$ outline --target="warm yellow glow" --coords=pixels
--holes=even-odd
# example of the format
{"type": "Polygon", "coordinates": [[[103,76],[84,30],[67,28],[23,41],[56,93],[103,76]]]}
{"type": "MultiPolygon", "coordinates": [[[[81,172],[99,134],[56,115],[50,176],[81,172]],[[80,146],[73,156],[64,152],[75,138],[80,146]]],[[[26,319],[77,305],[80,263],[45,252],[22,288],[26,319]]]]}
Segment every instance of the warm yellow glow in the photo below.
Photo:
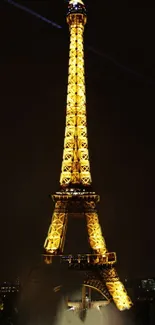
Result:
{"type": "Polygon", "coordinates": [[[1,301],[0,304],[0,311],[4,310],[4,305],[1,301]]]}
{"type": "Polygon", "coordinates": [[[122,311],[128,309],[130,309],[132,305],[132,303],[126,291],[124,286],[119,280],[113,281],[113,277],[111,280],[111,282],[106,282],[106,285],[112,297],[114,302],[119,310],[122,311]]]}
{"type": "Polygon", "coordinates": [[[47,237],[45,241],[44,247],[47,252],[53,254],[58,250],[63,251],[65,236],[66,229],[67,223],[67,218],[68,216],[66,212],[66,203],[65,203],[61,201],[57,201],[55,204],[55,207],[48,233],[47,237]]]}
{"type": "MultiPolygon", "coordinates": [[[[70,27],[70,42],[69,61],[68,82],[67,97],[66,120],[65,134],[63,156],[62,166],[60,178],[61,191],[56,193],[53,197],[55,202],[55,207],[48,233],[44,246],[47,253],[44,260],[48,264],[52,263],[52,255],[59,254],[63,254],[67,227],[68,217],[75,214],[79,214],[86,218],[89,241],[90,246],[95,256],[93,259],[93,267],[97,267],[100,271],[99,277],[93,271],[89,278],[85,280],[84,284],[93,287],[101,292],[103,296],[106,296],[108,300],[112,297],[116,305],[119,310],[129,309],[132,304],[123,285],[120,281],[115,269],[113,266],[116,261],[116,253],[108,253],[102,232],[96,208],[96,203],[100,197],[93,192],[86,191],[86,186],[91,185],[91,179],[89,159],[87,133],[86,110],[85,84],[84,67],[84,61],[83,38],[84,26],[86,22],[86,15],[78,12],[74,12],[67,15],[67,21],[70,27]],[[78,213],[79,205],[81,210],[78,213]],[[77,190],[81,188],[81,193],[77,190]],[[98,268],[98,264],[102,267],[98,268]],[[77,187],[72,185],[77,184],[77,187]],[[82,188],[78,185],[83,185],[82,188]],[[107,295],[107,288],[108,290],[108,298],[107,295]]],[[[81,0],[77,1],[71,0],[69,4],[84,3],[81,0]]]]}
{"type": "Polygon", "coordinates": [[[116,270],[115,267],[111,267],[111,268],[108,267],[107,269],[103,270],[103,278],[105,278],[106,285],[108,290],[112,297],[114,302],[119,310],[122,311],[128,309],[130,309],[132,305],[132,302],[127,293],[124,286],[121,282],[119,278],[116,270]]]}
{"type": "Polygon", "coordinates": [[[89,160],[88,145],[87,134],[86,111],[85,85],[84,66],[83,36],[84,26],[84,21],[82,13],[81,15],[72,14],[67,18],[69,22],[70,26],[70,43],[68,81],[67,101],[66,116],[66,120],[65,137],[64,144],[63,159],[60,179],[60,183],[62,186],[66,186],[71,183],[76,184],[91,185],[91,178],[89,160]],[[69,19],[71,15],[72,19],[69,19]],[[79,16],[82,17],[80,20],[79,16]]]}
{"type": "Polygon", "coordinates": [[[106,251],[107,251],[105,241],[102,235],[102,232],[98,217],[96,210],[95,203],[93,202],[86,201],[85,203],[86,211],[85,215],[86,215],[87,224],[87,228],[89,237],[89,241],[90,245],[94,252],[98,254],[105,255],[106,251]]]}
{"type": "Polygon", "coordinates": [[[69,4],[73,4],[74,5],[78,3],[84,5],[83,1],[81,0],[70,0],[69,3],[69,4]]]}

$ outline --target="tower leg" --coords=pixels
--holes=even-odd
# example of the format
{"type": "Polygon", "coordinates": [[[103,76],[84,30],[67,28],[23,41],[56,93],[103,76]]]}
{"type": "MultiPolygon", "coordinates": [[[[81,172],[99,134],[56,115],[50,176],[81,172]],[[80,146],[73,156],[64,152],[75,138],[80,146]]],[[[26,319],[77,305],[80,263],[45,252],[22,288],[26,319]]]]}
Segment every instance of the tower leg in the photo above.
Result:
{"type": "Polygon", "coordinates": [[[67,227],[68,214],[66,212],[66,207],[67,203],[62,201],[57,201],[55,204],[55,208],[53,214],[51,224],[49,228],[48,234],[44,245],[45,250],[51,254],[57,254],[57,251],[63,252],[65,240],[66,231],[67,227]]]}
{"type": "Polygon", "coordinates": [[[84,214],[86,215],[87,225],[89,240],[90,245],[94,252],[98,254],[105,255],[107,250],[106,248],[106,244],[103,235],[102,237],[102,232],[101,227],[99,223],[99,220],[95,205],[96,204],[92,201],[93,202],[85,202],[86,213],[84,214]]]}
{"type": "Polygon", "coordinates": [[[123,284],[122,283],[119,278],[116,270],[114,267],[108,266],[101,272],[106,284],[106,286],[109,292],[113,299],[113,300],[117,307],[120,311],[128,309],[132,306],[132,303],[123,284]]]}
{"type": "MultiPolygon", "coordinates": [[[[100,273],[104,282],[106,283],[106,286],[116,305],[119,310],[129,309],[132,305],[132,303],[129,297],[128,296],[124,286],[119,279],[119,278],[115,269],[115,268],[110,265],[106,266],[104,266],[100,273]]],[[[90,245],[94,252],[98,254],[105,255],[107,251],[105,241],[103,236],[102,235],[102,231],[100,226],[98,217],[97,213],[95,209],[95,203],[93,202],[87,202],[85,203],[86,211],[86,215],[88,232],[90,245]]]]}

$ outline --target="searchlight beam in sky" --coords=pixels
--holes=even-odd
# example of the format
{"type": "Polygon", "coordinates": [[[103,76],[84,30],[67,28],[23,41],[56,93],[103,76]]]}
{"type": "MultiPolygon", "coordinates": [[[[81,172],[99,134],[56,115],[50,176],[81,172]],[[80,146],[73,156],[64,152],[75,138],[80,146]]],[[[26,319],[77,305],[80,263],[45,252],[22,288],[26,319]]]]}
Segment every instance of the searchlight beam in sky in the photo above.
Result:
{"type": "Polygon", "coordinates": [[[59,29],[63,28],[62,27],[56,23],[46,18],[30,9],[12,0],[6,0],[4,1],[26,12],[44,21],[49,24],[50,24],[55,27],[59,29]]]}
{"type": "MultiPolygon", "coordinates": [[[[87,46],[88,50],[97,55],[100,57],[102,57],[110,61],[116,66],[130,74],[132,74],[141,79],[147,83],[154,85],[155,84],[154,80],[151,80],[151,78],[147,78],[143,75],[127,66],[123,65],[120,63],[115,59],[111,57],[107,54],[103,52],[97,50],[90,46],[87,46]]],[[[12,0],[3,0],[6,2],[28,13],[45,22],[49,24],[58,29],[62,29],[62,26],[58,24],[51,20],[50,20],[34,11],[12,0]]],[[[65,2],[70,2],[67,0],[65,0],[65,2]]]]}

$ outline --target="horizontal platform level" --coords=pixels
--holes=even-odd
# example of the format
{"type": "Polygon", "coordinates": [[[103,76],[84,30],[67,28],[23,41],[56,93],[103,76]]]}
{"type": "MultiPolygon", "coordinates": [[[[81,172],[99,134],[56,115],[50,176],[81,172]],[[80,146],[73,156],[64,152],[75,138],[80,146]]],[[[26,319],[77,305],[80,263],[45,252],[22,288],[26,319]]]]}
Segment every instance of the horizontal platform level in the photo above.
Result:
{"type": "Polygon", "coordinates": [[[79,264],[80,267],[80,264],[82,269],[82,267],[84,268],[89,266],[90,265],[106,265],[110,264],[111,265],[116,263],[116,253],[114,252],[109,252],[104,255],[94,254],[86,254],[68,255],[59,255],[45,254],[43,255],[45,263],[47,264],[51,264],[53,258],[60,258],[60,262],[68,263],[70,265],[68,266],[73,266],[73,267],[79,264]]]}
{"type": "Polygon", "coordinates": [[[71,200],[75,201],[76,200],[93,201],[97,203],[100,199],[99,195],[98,195],[94,192],[83,192],[75,191],[74,189],[73,193],[71,190],[70,192],[66,191],[61,192],[57,192],[51,196],[54,201],[67,201],[71,200]]]}

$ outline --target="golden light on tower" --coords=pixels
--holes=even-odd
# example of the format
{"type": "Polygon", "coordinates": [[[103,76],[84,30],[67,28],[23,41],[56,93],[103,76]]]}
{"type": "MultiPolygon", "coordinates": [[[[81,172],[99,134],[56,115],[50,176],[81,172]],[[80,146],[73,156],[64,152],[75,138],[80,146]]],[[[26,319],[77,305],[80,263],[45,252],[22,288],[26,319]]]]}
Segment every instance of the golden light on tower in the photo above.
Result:
{"type": "MultiPolygon", "coordinates": [[[[102,283],[104,283],[115,303],[119,310],[129,309],[132,304],[123,285],[120,281],[114,266],[116,262],[116,253],[109,253],[106,247],[105,240],[103,236],[97,212],[96,205],[99,200],[99,196],[90,188],[92,183],[90,170],[88,146],[87,132],[86,109],[85,81],[84,64],[84,58],[83,37],[84,29],[87,19],[85,6],[82,0],[71,0],[68,7],[67,22],[69,24],[70,36],[69,64],[68,75],[67,99],[66,110],[66,121],[64,145],[62,165],[60,179],[60,191],[55,193],[52,197],[55,203],[55,207],[52,218],[47,237],[45,241],[44,247],[47,254],[46,260],[49,264],[49,255],[62,255],[64,251],[65,239],[67,229],[68,217],[75,215],[79,215],[86,218],[89,243],[93,255],[87,254],[85,256],[86,265],[91,263],[94,268],[100,266],[100,276],[103,280],[89,278],[84,284],[89,285],[99,288],[104,293],[105,289],[102,283]]],[[[70,256],[68,259],[70,265],[77,259],[70,256]]],[[[82,260],[79,254],[77,260],[80,265],[82,260]]]]}
{"type": "Polygon", "coordinates": [[[68,80],[67,99],[66,118],[66,122],[63,157],[60,181],[61,186],[67,186],[70,184],[82,184],[87,186],[91,184],[91,179],[89,159],[88,146],[87,133],[86,110],[85,82],[84,67],[84,59],[83,38],[84,26],[86,22],[86,15],[83,14],[83,12],[76,12],[76,8],[74,11],[73,10],[78,5],[84,6],[83,1],[70,1],[70,5],[72,10],[67,14],[67,21],[70,27],[70,42],[69,61],[68,80]]]}

